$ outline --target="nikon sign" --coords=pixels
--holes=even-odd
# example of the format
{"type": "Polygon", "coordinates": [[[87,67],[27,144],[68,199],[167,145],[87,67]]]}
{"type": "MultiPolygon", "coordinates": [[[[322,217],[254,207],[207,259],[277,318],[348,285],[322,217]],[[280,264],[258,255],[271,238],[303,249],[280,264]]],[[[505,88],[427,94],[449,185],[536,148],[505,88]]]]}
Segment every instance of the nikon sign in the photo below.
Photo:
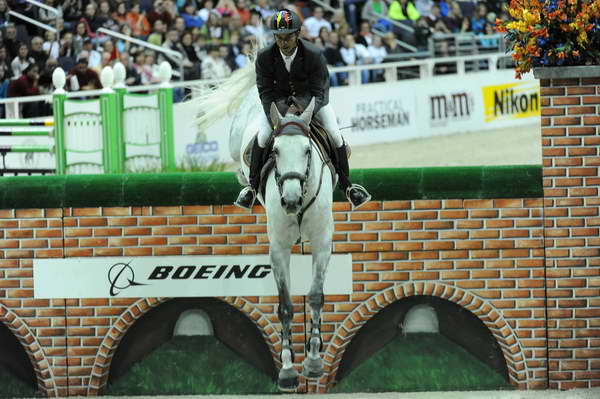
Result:
{"type": "MultiPolygon", "coordinates": [[[[90,258],[34,259],[34,298],[47,298],[178,297],[249,296],[278,295],[273,275],[272,267],[268,256],[173,256],[171,257],[136,257],[124,258],[108,257],[90,258]]],[[[352,290],[352,266],[351,255],[332,255],[328,268],[324,289],[325,294],[350,294],[352,290]]],[[[307,295],[312,281],[312,257],[308,255],[291,255],[291,295],[307,295]]]]}

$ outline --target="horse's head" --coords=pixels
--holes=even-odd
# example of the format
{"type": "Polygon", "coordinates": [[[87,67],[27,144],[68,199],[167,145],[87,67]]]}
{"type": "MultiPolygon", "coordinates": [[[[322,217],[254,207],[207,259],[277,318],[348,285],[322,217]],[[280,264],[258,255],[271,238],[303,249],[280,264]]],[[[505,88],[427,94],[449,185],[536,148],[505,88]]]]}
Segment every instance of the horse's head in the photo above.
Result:
{"type": "Polygon", "coordinates": [[[281,204],[287,215],[296,215],[302,208],[306,185],[311,167],[311,145],[308,133],[309,125],[314,108],[314,98],[301,115],[297,116],[292,114],[281,115],[276,105],[272,103],[270,111],[271,121],[275,127],[273,151],[275,162],[275,176],[280,195],[281,204]]]}

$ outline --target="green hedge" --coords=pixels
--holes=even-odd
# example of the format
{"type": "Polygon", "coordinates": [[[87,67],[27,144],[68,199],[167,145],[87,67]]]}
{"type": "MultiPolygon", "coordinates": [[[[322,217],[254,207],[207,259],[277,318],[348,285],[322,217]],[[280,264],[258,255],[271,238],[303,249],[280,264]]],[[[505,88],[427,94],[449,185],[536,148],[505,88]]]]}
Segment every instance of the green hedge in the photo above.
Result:
{"type": "MultiPolygon", "coordinates": [[[[200,173],[181,173],[102,175],[34,176],[5,177],[0,179],[0,209],[116,206],[165,205],[212,205],[232,204],[241,188],[232,172],[205,172],[200,173]]],[[[500,198],[538,198],[542,196],[542,168],[536,165],[514,166],[409,168],[395,169],[354,169],[351,174],[352,181],[366,187],[376,201],[387,200],[500,198]]],[[[343,200],[340,190],[336,190],[334,200],[339,201],[343,200]]]]}

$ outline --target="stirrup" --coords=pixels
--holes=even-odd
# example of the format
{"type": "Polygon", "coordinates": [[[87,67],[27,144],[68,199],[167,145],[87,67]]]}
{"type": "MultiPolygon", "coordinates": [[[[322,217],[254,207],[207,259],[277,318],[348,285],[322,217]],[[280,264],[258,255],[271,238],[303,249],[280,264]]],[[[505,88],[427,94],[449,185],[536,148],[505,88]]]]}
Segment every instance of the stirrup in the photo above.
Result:
{"type": "Polygon", "coordinates": [[[347,200],[351,203],[352,207],[352,210],[358,209],[371,200],[371,196],[363,186],[357,184],[353,184],[347,188],[345,192],[347,200]],[[365,198],[359,203],[355,204],[352,200],[350,196],[350,192],[353,188],[357,190],[365,196],[365,198]]]}
{"type": "Polygon", "coordinates": [[[254,203],[256,199],[256,191],[250,186],[248,186],[243,188],[238,197],[234,203],[234,205],[244,209],[251,210],[254,203]],[[252,196],[249,199],[248,196],[252,196]]]}

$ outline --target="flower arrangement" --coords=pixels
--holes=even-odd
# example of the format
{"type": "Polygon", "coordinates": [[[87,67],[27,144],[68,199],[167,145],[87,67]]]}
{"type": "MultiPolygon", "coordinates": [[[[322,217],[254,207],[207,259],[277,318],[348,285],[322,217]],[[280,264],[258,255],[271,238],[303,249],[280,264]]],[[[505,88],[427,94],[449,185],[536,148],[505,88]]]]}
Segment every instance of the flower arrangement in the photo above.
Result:
{"type": "Polygon", "coordinates": [[[510,17],[505,21],[496,19],[496,31],[505,33],[509,51],[513,50],[512,56],[515,62],[515,70],[517,78],[536,66],[558,66],[600,64],[600,0],[511,0],[508,9],[510,17]]]}

